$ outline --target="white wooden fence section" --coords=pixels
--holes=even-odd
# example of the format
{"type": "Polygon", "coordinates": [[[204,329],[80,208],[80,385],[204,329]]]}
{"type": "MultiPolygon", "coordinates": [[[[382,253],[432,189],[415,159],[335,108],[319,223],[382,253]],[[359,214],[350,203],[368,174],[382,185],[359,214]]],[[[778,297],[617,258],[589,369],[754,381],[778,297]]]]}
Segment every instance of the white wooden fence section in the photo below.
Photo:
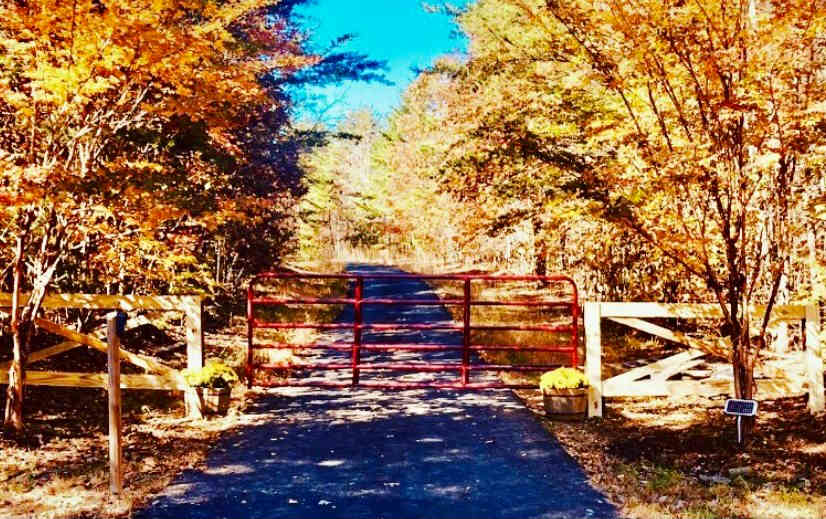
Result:
{"type": "MultiPolygon", "coordinates": [[[[700,340],[644,320],[648,318],[687,318],[691,319],[722,318],[722,311],[718,304],[608,303],[584,303],[584,318],[586,349],[585,373],[589,381],[588,416],[601,417],[603,413],[603,398],[629,396],[673,396],[689,394],[709,395],[734,394],[731,380],[687,381],[669,381],[670,377],[690,370],[702,362],[700,358],[709,355],[726,358],[728,345],[724,338],[714,341],[700,340]],[[601,323],[604,318],[671,341],[687,345],[689,350],[644,366],[638,367],[606,380],[602,379],[602,356],[601,323]]],[[[787,394],[802,393],[805,385],[809,394],[809,410],[814,413],[823,412],[826,401],[823,380],[824,369],[820,339],[820,320],[817,306],[789,305],[774,307],[770,323],[786,321],[802,321],[804,350],[803,359],[805,377],[801,380],[771,380],[758,382],[761,389],[770,388],[787,394]]],[[[755,320],[761,320],[766,307],[756,306],[751,310],[755,320]]]]}
{"type": "MultiPolygon", "coordinates": [[[[47,310],[70,309],[105,310],[118,310],[135,313],[141,311],[180,312],[185,316],[187,351],[187,368],[198,369],[204,365],[203,304],[200,296],[128,296],[81,294],[46,295],[41,306],[47,310]]],[[[119,376],[121,388],[128,389],[183,390],[188,414],[193,417],[202,417],[201,403],[195,391],[187,385],[181,372],[159,362],[154,358],[119,349],[119,358],[143,369],[147,374],[123,375],[119,376]]],[[[83,346],[107,352],[108,346],[106,341],[93,335],[79,333],[67,327],[40,317],[35,322],[38,328],[63,338],[64,342],[29,353],[28,364],[83,346]]],[[[26,370],[25,385],[36,385],[66,387],[95,387],[106,388],[109,382],[107,373],[76,373],[26,370]]],[[[1,362],[0,367],[0,385],[8,384],[8,372],[11,362],[1,362]]],[[[11,308],[12,294],[0,293],[0,309],[11,308]]],[[[28,295],[22,295],[22,302],[27,301],[28,295]]]]}

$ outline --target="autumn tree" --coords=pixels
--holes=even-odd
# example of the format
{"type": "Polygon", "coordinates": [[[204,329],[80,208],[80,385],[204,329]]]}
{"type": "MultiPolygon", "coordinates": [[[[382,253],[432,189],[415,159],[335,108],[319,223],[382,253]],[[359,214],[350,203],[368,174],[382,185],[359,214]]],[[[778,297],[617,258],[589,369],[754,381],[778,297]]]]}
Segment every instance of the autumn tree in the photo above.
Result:
{"type": "Polygon", "coordinates": [[[453,85],[448,74],[434,71],[420,76],[406,91],[401,105],[389,117],[386,125],[381,126],[366,112],[354,112],[338,126],[326,145],[305,155],[303,162],[307,171],[305,183],[308,189],[301,206],[300,257],[305,260],[326,257],[341,259],[354,255],[366,258],[377,257],[418,268],[459,261],[464,247],[477,241],[464,225],[478,220],[472,216],[477,208],[462,203],[442,189],[439,171],[451,143],[462,134],[449,128],[449,97],[453,85]]]}
{"type": "MultiPolygon", "coordinates": [[[[414,228],[433,230],[436,237],[446,221],[459,234],[452,240],[435,239],[436,245],[459,247],[450,255],[489,265],[496,269],[542,274],[553,270],[572,273],[589,295],[616,298],[673,298],[690,287],[677,276],[652,276],[652,272],[674,272],[674,263],[631,233],[595,217],[588,202],[563,189],[575,179],[586,149],[580,136],[593,114],[612,110],[610,100],[576,80],[577,63],[570,59],[576,50],[575,41],[552,38],[516,4],[501,0],[480,0],[457,14],[460,27],[468,39],[468,56],[444,58],[422,73],[408,89],[402,107],[390,118],[386,151],[387,175],[396,178],[429,179],[435,182],[436,193],[424,195],[428,201],[417,205],[430,209],[436,201],[448,210],[431,220],[439,223],[430,228],[431,218],[420,209],[409,212],[414,228]]],[[[398,186],[390,200],[401,198],[409,181],[398,186]]]]}
{"type": "Polygon", "coordinates": [[[530,201],[532,184],[542,190],[522,216],[555,214],[566,194],[576,196],[574,215],[594,216],[614,224],[650,248],[646,255],[662,258],[698,283],[719,302],[725,316],[724,332],[731,337],[737,395],[750,398],[755,387],[752,375],[756,352],[765,342],[770,314],[791,262],[800,257],[798,237],[803,216],[821,188],[817,180],[823,164],[823,43],[816,35],[823,29],[824,8],[820,3],[646,3],[630,5],[614,2],[543,3],[538,0],[481,0],[460,16],[464,27],[472,36],[468,66],[458,74],[468,99],[456,105],[455,116],[471,123],[452,163],[445,170],[454,189],[476,196],[493,192],[497,199],[530,201]],[[748,309],[755,303],[767,304],[767,312],[756,321],[748,309]]]}
{"type": "Polygon", "coordinates": [[[258,107],[234,133],[237,146],[245,152],[246,160],[233,170],[230,181],[231,188],[237,198],[271,202],[265,207],[258,203],[248,204],[239,211],[238,218],[228,220],[214,230],[203,233],[202,254],[212,268],[216,286],[228,300],[234,300],[239,282],[252,273],[271,268],[296,248],[295,233],[298,229],[297,205],[306,188],[304,180],[306,171],[301,158],[324,146],[335,131],[319,126],[310,126],[296,121],[298,114],[313,113],[313,101],[306,93],[316,88],[350,82],[387,82],[383,74],[385,64],[360,53],[344,50],[354,36],[343,35],[324,45],[316,45],[296,9],[309,0],[283,0],[264,9],[265,18],[258,18],[256,23],[266,22],[265,26],[238,23],[233,32],[242,39],[263,33],[274,39],[272,43],[296,56],[312,56],[310,62],[289,70],[280,67],[259,77],[259,83],[273,103],[258,107]]]}
{"type": "Polygon", "coordinates": [[[299,242],[298,258],[308,262],[320,258],[344,259],[350,250],[362,247],[369,248],[377,244],[380,239],[382,231],[379,226],[382,212],[381,207],[372,195],[373,174],[370,153],[371,148],[378,136],[378,129],[372,114],[366,111],[357,111],[352,113],[329,134],[324,145],[313,150],[302,157],[302,165],[306,173],[302,183],[306,191],[299,206],[299,217],[300,223],[297,235],[299,242]]]}
{"type": "Polygon", "coordinates": [[[411,119],[393,136],[389,164],[403,154],[421,160],[422,122],[438,113],[437,130],[427,138],[444,145],[430,156],[446,190],[467,206],[480,207],[478,228],[514,230],[530,222],[536,236],[559,239],[561,226],[575,222],[571,235],[602,247],[600,257],[627,270],[607,282],[615,286],[657,280],[658,298],[716,299],[724,315],[723,333],[730,338],[737,396],[749,398],[754,393],[753,366],[766,338],[772,310],[793,267],[814,266],[816,238],[800,239],[817,214],[811,207],[823,199],[824,103],[824,6],[822,2],[635,3],[578,1],[563,3],[534,0],[479,0],[458,17],[471,42],[466,63],[435,67],[418,78],[437,77],[449,84],[437,98],[422,97],[413,110],[427,115],[411,119]],[[765,313],[751,313],[755,304],[764,304],[765,313]]]}
{"type": "Polygon", "coordinates": [[[190,264],[192,273],[199,271],[192,244],[200,229],[213,229],[250,207],[265,208],[278,202],[252,193],[236,197],[232,176],[249,158],[236,132],[277,102],[261,84],[261,77],[272,72],[284,77],[319,61],[296,50],[294,39],[276,26],[264,0],[233,0],[219,3],[182,0],[130,0],[111,5],[90,0],[5,3],[0,9],[0,197],[2,203],[4,274],[14,294],[11,322],[14,358],[10,374],[5,423],[16,431],[22,429],[23,369],[40,304],[62,260],[74,255],[106,274],[115,263],[117,281],[134,272],[179,271],[168,264],[190,264]]]}
{"type": "Polygon", "coordinates": [[[381,182],[375,180],[377,196],[383,203],[385,217],[390,224],[386,228],[386,246],[404,261],[424,267],[462,262],[464,252],[468,252],[478,242],[479,232],[471,229],[480,208],[463,203],[443,188],[441,169],[446,159],[448,149],[465,136],[450,117],[458,91],[452,74],[462,66],[453,56],[439,59],[435,67],[422,73],[407,89],[400,105],[390,116],[386,128],[371,150],[374,169],[381,182]]]}
{"type": "Polygon", "coordinates": [[[607,98],[615,109],[594,114],[581,134],[588,144],[578,171],[577,193],[597,203],[602,216],[623,225],[670,257],[687,273],[703,281],[720,305],[731,342],[736,396],[750,399],[754,391],[753,368],[758,349],[765,343],[766,330],[792,248],[799,203],[819,173],[823,159],[826,55],[821,35],[826,27],[826,6],[821,2],[638,2],[634,3],[577,1],[564,3],[551,1],[541,8],[526,0],[512,0],[552,39],[562,38],[578,48],[569,58],[580,65],[569,76],[607,98]],[[756,316],[748,310],[757,302],[767,305],[764,314],[756,316]]]}

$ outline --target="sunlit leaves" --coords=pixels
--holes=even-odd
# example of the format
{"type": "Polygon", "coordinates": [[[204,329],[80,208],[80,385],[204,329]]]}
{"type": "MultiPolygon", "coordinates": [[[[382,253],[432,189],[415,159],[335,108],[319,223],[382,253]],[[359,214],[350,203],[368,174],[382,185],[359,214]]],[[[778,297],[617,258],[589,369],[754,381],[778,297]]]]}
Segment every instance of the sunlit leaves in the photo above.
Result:
{"type": "MultiPolygon", "coordinates": [[[[150,285],[139,278],[168,280],[204,268],[194,260],[205,236],[228,224],[268,213],[274,204],[265,190],[250,191],[238,178],[256,151],[236,137],[256,115],[277,109],[286,99],[274,97],[262,82],[270,72],[284,77],[319,60],[304,52],[293,28],[266,14],[272,3],[265,0],[196,1],[190,0],[129,0],[108,4],[90,0],[67,2],[52,0],[32,4],[11,2],[0,5],[0,193],[2,222],[14,222],[17,215],[32,211],[45,214],[53,208],[65,217],[73,232],[60,255],[83,254],[87,268],[73,272],[74,282],[91,271],[119,281],[121,290],[150,285]]],[[[14,234],[0,236],[3,258],[9,252],[7,240],[14,234]]]]}

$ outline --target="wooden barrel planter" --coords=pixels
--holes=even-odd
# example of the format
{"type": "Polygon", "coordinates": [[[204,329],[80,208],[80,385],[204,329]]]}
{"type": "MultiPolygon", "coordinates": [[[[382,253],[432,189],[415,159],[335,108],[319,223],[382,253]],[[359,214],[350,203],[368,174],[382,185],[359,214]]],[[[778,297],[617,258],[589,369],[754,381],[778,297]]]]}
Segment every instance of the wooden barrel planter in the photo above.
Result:
{"type": "Polygon", "coordinates": [[[575,388],[573,389],[554,389],[543,392],[543,398],[546,414],[550,417],[561,420],[579,420],[585,418],[587,409],[587,388],[575,388]]]}
{"type": "Polygon", "coordinates": [[[198,392],[201,399],[203,409],[207,414],[211,414],[225,416],[228,412],[230,404],[231,389],[227,387],[225,388],[198,388],[198,392]]]}

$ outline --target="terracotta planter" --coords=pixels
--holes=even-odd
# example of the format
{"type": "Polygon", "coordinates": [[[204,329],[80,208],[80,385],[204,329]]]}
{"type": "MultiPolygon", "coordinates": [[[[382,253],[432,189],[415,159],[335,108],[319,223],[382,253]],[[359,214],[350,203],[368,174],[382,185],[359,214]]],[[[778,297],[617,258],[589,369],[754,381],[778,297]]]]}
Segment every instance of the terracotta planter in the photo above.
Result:
{"type": "Polygon", "coordinates": [[[567,420],[575,420],[585,418],[587,407],[587,388],[577,388],[575,389],[556,389],[543,392],[544,407],[548,416],[558,419],[567,420]]]}
{"type": "Polygon", "coordinates": [[[230,403],[231,388],[225,388],[215,389],[209,388],[198,388],[198,393],[202,403],[202,408],[205,414],[227,415],[230,403]]]}

